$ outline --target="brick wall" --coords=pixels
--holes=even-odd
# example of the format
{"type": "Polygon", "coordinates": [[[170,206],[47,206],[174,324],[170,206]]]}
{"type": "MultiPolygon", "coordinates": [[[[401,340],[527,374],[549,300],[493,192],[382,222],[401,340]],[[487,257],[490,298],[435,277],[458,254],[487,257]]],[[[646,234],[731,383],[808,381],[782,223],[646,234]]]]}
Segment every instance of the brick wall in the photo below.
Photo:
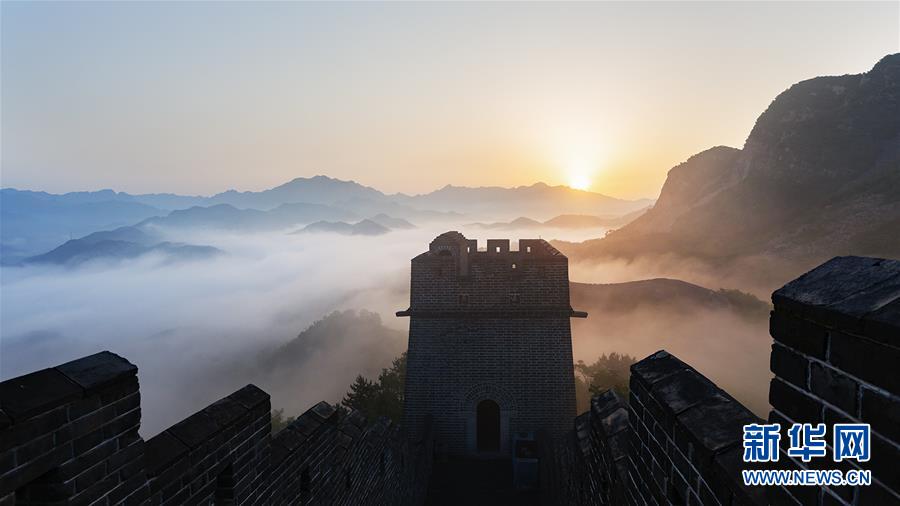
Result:
{"type": "MultiPolygon", "coordinates": [[[[820,490],[811,487],[771,490],[769,499],[773,504],[836,505],[873,505],[900,504],[900,331],[900,261],[857,257],[837,257],[784,286],[773,294],[774,309],[770,322],[770,330],[774,340],[771,357],[771,371],[775,374],[770,387],[771,421],[789,425],[795,422],[827,423],[831,435],[831,424],[839,422],[865,422],[872,425],[872,460],[860,466],[872,470],[874,484],[870,486],[848,487],[820,490]]],[[[809,463],[847,469],[856,466],[846,461],[835,465],[830,458],[809,463]]],[[[783,451],[780,460],[796,468],[808,468],[809,464],[794,460],[783,451]]]]}
{"type": "Polygon", "coordinates": [[[656,501],[661,504],[763,504],[762,490],[743,487],[740,470],[746,467],[742,460],[743,425],[761,422],[750,411],[694,369],[665,351],[660,351],[633,365],[630,384],[629,417],[632,433],[632,454],[637,472],[656,501]]]}
{"type": "Polygon", "coordinates": [[[425,417],[433,417],[435,435],[441,451],[453,455],[472,454],[475,438],[475,411],[478,403],[486,398],[498,403],[501,411],[503,445],[507,445],[515,432],[546,430],[559,437],[570,429],[575,413],[574,374],[568,318],[444,318],[412,317],[410,329],[403,425],[411,428],[422,427],[425,417]]]}
{"type": "Polygon", "coordinates": [[[589,411],[578,416],[575,420],[575,429],[568,438],[555,444],[546,441],[542,445],[542,454],[552,457],[541,461],[542,488],[550,495],[548,503],[559,504],[585,504],[610,505],[645,504],[646,487],[635,479],[640,479],[634,472],[635,466],[631,456],[631,434],[627,404],[614,392],[609,390],[592,399],[589,411]]]}
{"type": "Polygon", "coordinates": [[[115,355],[105,352],[46,369],[0,383],[0,504],[59,504],[138,500],[146,495],[143,459],[144,443],[138,434],[140,418],[140,397],[135,366],[115,355]]]}
{"type": "Polygon", "coordinates": [[[510,240],[487,240],[487,251],[477,251],[477,242],[466,238],[457,232],[449,232],[435,238],[427,251],[412,260],[410,308],[397,314],[411,317],[409,335],[404,414],[404,423],[415,437],[425,417],[432,417],[438,452],[454,455],[476,455],[477,404],[488,399],[498,404],[500,412],[500,455],[507,455],[514,433],[544,431],[554,437],[561,437],[570,429],[575,410],[573,361],[569,317],[585,315],[573,311],[569,304],[568,260],[543,240],[519,240],[518,251],[510,251],[510,240]]]}
{"type": "Polygon", "coordinates": [[[360,413],[341,414],[324,402],[313,407],[276,435],[271,437],[271,409],[269,395],[251,384],[210,405],[145,442],[138,434],[140,419],[140,396],[135,366],[115,354],[104,352],[0,383],[0,505],[47,504],[69,505],[85,504],[420,504],[424,498],[432,461],[431,431],[425,426],[420,439],[410,440],[386,419],[368,424],[360,413]]]}
{"type": "Polygon", "coordinates": [[[466,311],[470,312],[501,311],[505,313],[516,311],[548,310],[567,315],[571,312],[569,301],[568,259],[543,240],[521,240],[517,251],[509,251],[509,240],[488,240],[488,251],[476,251],[472,245],[475,241],[467,239],[457,232],[449,232],[438,237],[431,243],[429,251],[412,259],[410,310],[418,312],[466,311]]]}
{"type": "Polygon", "coordinates": [[[614,392],[608,391],[592,399],[591,410],[577,418],[571,440],[553,449],[552,465],[564,469],[563,480],[549,485],[558,504],[614,505],[759,505],[766,504],[762,489],[753,489],[743,486],[740,471],[748,466],[742,462],[742,429],[744,424],[759,423],[760,419],[698,372],[669,353],[660,351],[632,365],[629,400],[626,404],[614,392]]]}
{"type": "Polygon", "coordinates": [[[900,366],[900,261],[840,256],[818,267],[774,292],[770,329],[773,339],[770,369],[776,374],[771,383],[769,422],[782,424],[782,449],[778,463],[747,464],[742,461],[742,426],[761,420],[695,370],[663,350],[633,365],[631,372],[628,407],[609,392],[593,399],[590,411],[578,417],[569,438],[558,446],[545,447],[544,477],[553,502],[560,504],[686,505],[735,505],[739,504],[876,506],[900,504],[900,366]],[[871,460],[858,466],[853,460],[836,463],[828,456],[805,464],[787,455],[787,427],[794,423],[826,423],[828,427],[837,422],[860,422],[872,424],[871,460]],[[872,470],[873,485],[854,487],[743,487],[740,470],[763,467],[770,469],[848,469],[856,467],[872,470]]]}

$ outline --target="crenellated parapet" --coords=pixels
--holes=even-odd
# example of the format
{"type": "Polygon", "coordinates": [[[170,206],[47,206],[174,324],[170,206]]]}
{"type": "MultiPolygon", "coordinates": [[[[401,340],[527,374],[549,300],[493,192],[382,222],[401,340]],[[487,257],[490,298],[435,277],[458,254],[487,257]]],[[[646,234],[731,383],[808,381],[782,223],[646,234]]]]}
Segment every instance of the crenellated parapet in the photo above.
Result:
{"type": "Polygon", "coordinates": [[[0,505],[160,504],[420,504],[424,498],[431,466],[430,428],[424,426],[421,439],[413,440],[401,435],[399,427],[384,418],[369,424],[359,412],[343,413],[322,401],[272,436],[270,395],[251,384],[212,404],[144,442],[140,435],[140,396],[135,365],[108,351],[0,383],[0,505]]]}
{"type": "MultiPolygon", "coordinates": [[[[609,391],[593,399],[590,410],[576,418],[573,431],[563,444],[547,449],[546,475],[553,479],[546,485],[557,504],[614,505],[678,504],[731,505],[877,506],[900,503],[900,429],[900,261],[857,257],[838,257],[807,273],[774,292],[770,328],[772,338],[770,402],[772,410],[766,423],[697,371],[663,350],[632,365],[628,403],[609,391]],[[870,461],[845,460],[837,463],[830,456],[805,463],[789,454],[787,429],[795,423],[825,424],[830,436],[834,423],[865,423],[871,426],[870,461]],[[747,487],[740,471],[754,469],[799,471],[869,469],[872,473],[871,485],[747,487]],[[781,424],[781,445],[777,461],[751,464],[743,461],[743,426],[764,423],[781,424]]],[[[833,451],[831,439],[826,440],[829,453],[833,451]]]]}
{"type": "Polygon", "coordinates": [[[518,249],[510,249],[510,239],[488,239],[484,250],[479,250],[477,240],[467,238],[458,232],[452,231],[440,235],[431,242],[427,251],[412,259],[410,301],[409,309],[398,312],[398,316],[417,315],[453,318],[463,314],[472,317],[560,316],[585,317],[586,313],[575,311],[571,308],[569,298],[568,259],[546,241],[539,239],[522,239],[518,241],[518,249]]]}
{"type": "MultiPolygon", "coordinates": [[[[827,488],[821,492],[823,502],[841,505],[900,504],[900,473],[897,468],[900,458],[900,261],[860,257],[837,257],[801,276],[773,293],[774,310],[769,322],[772,338],[771,370],[775,375],[770,384],[769,401],[772,407],[768,421],[786,426],[796,423],[824,424],[865,422],[871,425],[871,460],[864,464],[849,460],[833,465],[843,470],[861,468],[872,470],[873,484],[868,486],[827,488]]],[[[770,489],[770,501],[776,504],[809,503],[819,500],[810,486],[770,489]]],[[[782,452],[782,462],[793,469],[815,468],[782,452]]]]}

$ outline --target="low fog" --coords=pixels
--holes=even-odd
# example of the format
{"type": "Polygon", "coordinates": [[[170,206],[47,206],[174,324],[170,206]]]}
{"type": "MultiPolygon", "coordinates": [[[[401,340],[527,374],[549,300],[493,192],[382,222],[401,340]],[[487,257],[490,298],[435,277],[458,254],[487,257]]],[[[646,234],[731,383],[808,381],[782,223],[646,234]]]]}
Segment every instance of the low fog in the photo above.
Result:
{"type": "MultiPolygon", "coordinates": [[[[408,307],[409,259],[423,251],[436,234],[455,227],[438,225],[374,237],[327,234],[290,235],[286,233],[232,234],[219,231],[166,232],[167,239],[214,246],[227,253],[211,259],[173,263],[153,254],[114,264],[92,262],[76,268],[40,266],[2,268],[0,318],[0,378],[6,379],[107,349],[138,365],[143,409],[142,435],[149,437],[213,401],[252,381],[271,393],[273,406],[294,415],[320,400],[338,402],[357,373],[374,376],[406,347],[407,319],[394,317],[394,311],[408,307]]],[[[617,351],[641,357],[665,347],[703,372],[757,412],[764,412],[769,344],[765,319],[749,320],[724,309],[688,309],[677,312],[651,305],[613,314],[587,302],[590,319],[573,324],[575,360],[593,361],[602,352],[617,351]]],[[[487,231],[460,229],[480,242],[493,237],[560,239],[574,241],[602,235],[602,230],[487,231]]],[[[585,268],[572,264],[572,281],[597,282],[596,267],[585,268]]]]}

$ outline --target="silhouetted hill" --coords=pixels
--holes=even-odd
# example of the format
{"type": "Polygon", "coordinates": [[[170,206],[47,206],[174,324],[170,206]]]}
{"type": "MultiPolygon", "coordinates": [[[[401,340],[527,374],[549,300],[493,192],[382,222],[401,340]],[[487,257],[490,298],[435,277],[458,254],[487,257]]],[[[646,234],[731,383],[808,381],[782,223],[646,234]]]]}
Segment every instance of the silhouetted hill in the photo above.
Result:
{"type": "Polygon", "coordinates": [[[294,203],[292,204],[282,204],[268,211],[262,211],[255,209],[239,209],[227,204],[220,204],[208,207],[194,207],[183,210],[177,210],[164,217],[159,217],[146,220],[142,225],[149,224],[182,228],[195,228],[254,231],[276,230],[327,219],[336,220],[353,219],[357,215],[345,210],[319,204],[294,203]]]}
{"type": "Polygon", "coordinates": [[[209,246],[169,242],[165,240],[151,228],[136,226],[127,226],[108,231],[96,232],[77,239],[67,241],[51,251],[24,259],[24,264],[48,264],[65,265],[74,267],[90,261],[100,260],[107,261],[117,261],[135,258],[151,253],[162,255],[168,261],[200,260],[213,257],[223,253],[220,249],[209,246]]]}
{"type": "Polygon", "coordinates": [[[23,191],[7,188],[0,191],[0,255],[5,263],[14,263],[25,257],[46,251],[73,237],[77,237],[99,230],[134,224],[149,217],[163,215],[166,211],[131,200],[124,200],[117,194],[109,190],[97,192],[79,192],[61,195],[55,195],[42,192],[23,191]]]}
{"type": "Polygon", "coordinates": [[[478,228],[488,230],[501,230],[524,229],[528,229],[543,228],[544,224],[536,220],[525,217],[520,217],[508,222],[478,223],[474,223],[466,225],[468,227],[478,228]]]}
{"type": "Polygon", "coordinates": [[[334,311],[312,324],[292,339],[279,346],[265,349],[258,353],[257,360],[249,363],[242,358],[239,362],[222,367],[221,375],[239,375],[271,392],[277,400],[277,406],[285,408],[285,412],[298,412],[308,396],[338,402],[358,374],[374,377],[406,348],[406,333],[385,326],[379,314],[363,310],[334,311]]]}
{"type": "Polygon", "coordinates": [[[634,257],[661,254],[698,258],[713,264],[732,264],[737,257],[762,256],[794,264],[787,272],[800,270],[837,255],[900,256],[900,150],[900,54],[887,56],[865,74],[815,78],[796,84],[778,96],[757,121],[742,150],[720,147],[704,151],[671,170],[656,205],[637,220],[601,239],[578,244],[557,243],[558,247],[575,260],[634,257]]]}
{"type": "Polygon", "coordinates": [[[31,264],[51,264],[71,266],[77,266],[90,261],[117,261],[134,258],[153,253],[163,255],[166,261],[178,261],[207,259],[222,254],[221,250],[210,246],[204,246],[167,242],[162,242],[148,246],[135,242],[111,239],[103,239],[91,240],[78,239],[69,241],[47,253],[27,258],[25,262],[31,264]]]}
{"type": "Polygon", "coordinates": [[[480,223],[474,223],[466,226],[490,230],[540,229],[545,228],[583,229],[588,228],[612,228],[621,226],[630,222],[647,211],[647,209],[642,209],[620,216],[605,217],[589,215],[560,215],[543,222],[524,217],[520,217],[508,222],[480,223]]]}
{"type": "Polygon", "coordinates": [[[619,215],[647,207],[653,202],[647,199],[633,200],[623,200],[592,192],[572,189],[566,186],[550,186],[544,183],[537,183],[530,186],[522,186],[513,188],[493,187],[460,187],[449,185],[431,193],[413,196],[399,195],[393,196],[400,202],[407,203],[419,208],[443,211],[455,211],[478,216],[490,216],[503,219],[511,219],[525,212],[540,219],[544,219],[561,214],[608,214],[619,215]]]}
{"type": "Polygon", "coordinates": [[[390,232],[390,229],[369,219],[353,224],[342,222],[321,221],[313,223],[293,233],[294,234],[321,233],[336,233],[344,235],[382,235],[390,232]]]}
{"type": "Polygon", "coordinates": [[[752,295],[735,290],[720,289],[714,290],[676,279],[658,278],[621,283],[601,284],[570,283],[570,296],[572,306],[580,310],[609,313],[626,314],[640,309],[647,310],[687,314],[699,310],[719,311],[725,310],[750,320],[764,320],[769,316],[770,305],[752,295]]]}
{"type": "Polygon", "coordinates": [[[370,220],[383,226],[392,229],[413,229],[417,227],[408,221],[400,218],[395,218],[383,213],[377,215],[370,218],[370,220]]]}
{"type": "Polygon", "coordinates": [[[231,190],[212,196],[209,200],[209,204],[218,204],[222,203],[241,208],[251,208],[264,210],[271,209],[283,204],[296,203],[335,205],[345,202],[359,199],[377,201],[387,200],[386,196],[376,189],[364,186],[352,181],[344,181],[325,176],[319,175],[311,178],[296,178],[284,184],[267,190],[256,192],[240,192],[231,190]]]}

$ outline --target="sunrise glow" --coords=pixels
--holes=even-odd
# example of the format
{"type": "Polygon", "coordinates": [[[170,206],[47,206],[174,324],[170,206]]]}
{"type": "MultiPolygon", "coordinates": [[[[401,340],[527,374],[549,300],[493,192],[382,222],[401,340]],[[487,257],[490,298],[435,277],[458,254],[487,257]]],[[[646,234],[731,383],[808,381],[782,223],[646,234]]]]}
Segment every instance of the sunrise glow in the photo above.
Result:
{"type": "Polygon", "coordinates": [[[583,172],[574,172],[569,175],[568,186],[574,189],[581,190],[588,190],[591,186],[592,183],[590,179],[589,175],[583,172]]]}

